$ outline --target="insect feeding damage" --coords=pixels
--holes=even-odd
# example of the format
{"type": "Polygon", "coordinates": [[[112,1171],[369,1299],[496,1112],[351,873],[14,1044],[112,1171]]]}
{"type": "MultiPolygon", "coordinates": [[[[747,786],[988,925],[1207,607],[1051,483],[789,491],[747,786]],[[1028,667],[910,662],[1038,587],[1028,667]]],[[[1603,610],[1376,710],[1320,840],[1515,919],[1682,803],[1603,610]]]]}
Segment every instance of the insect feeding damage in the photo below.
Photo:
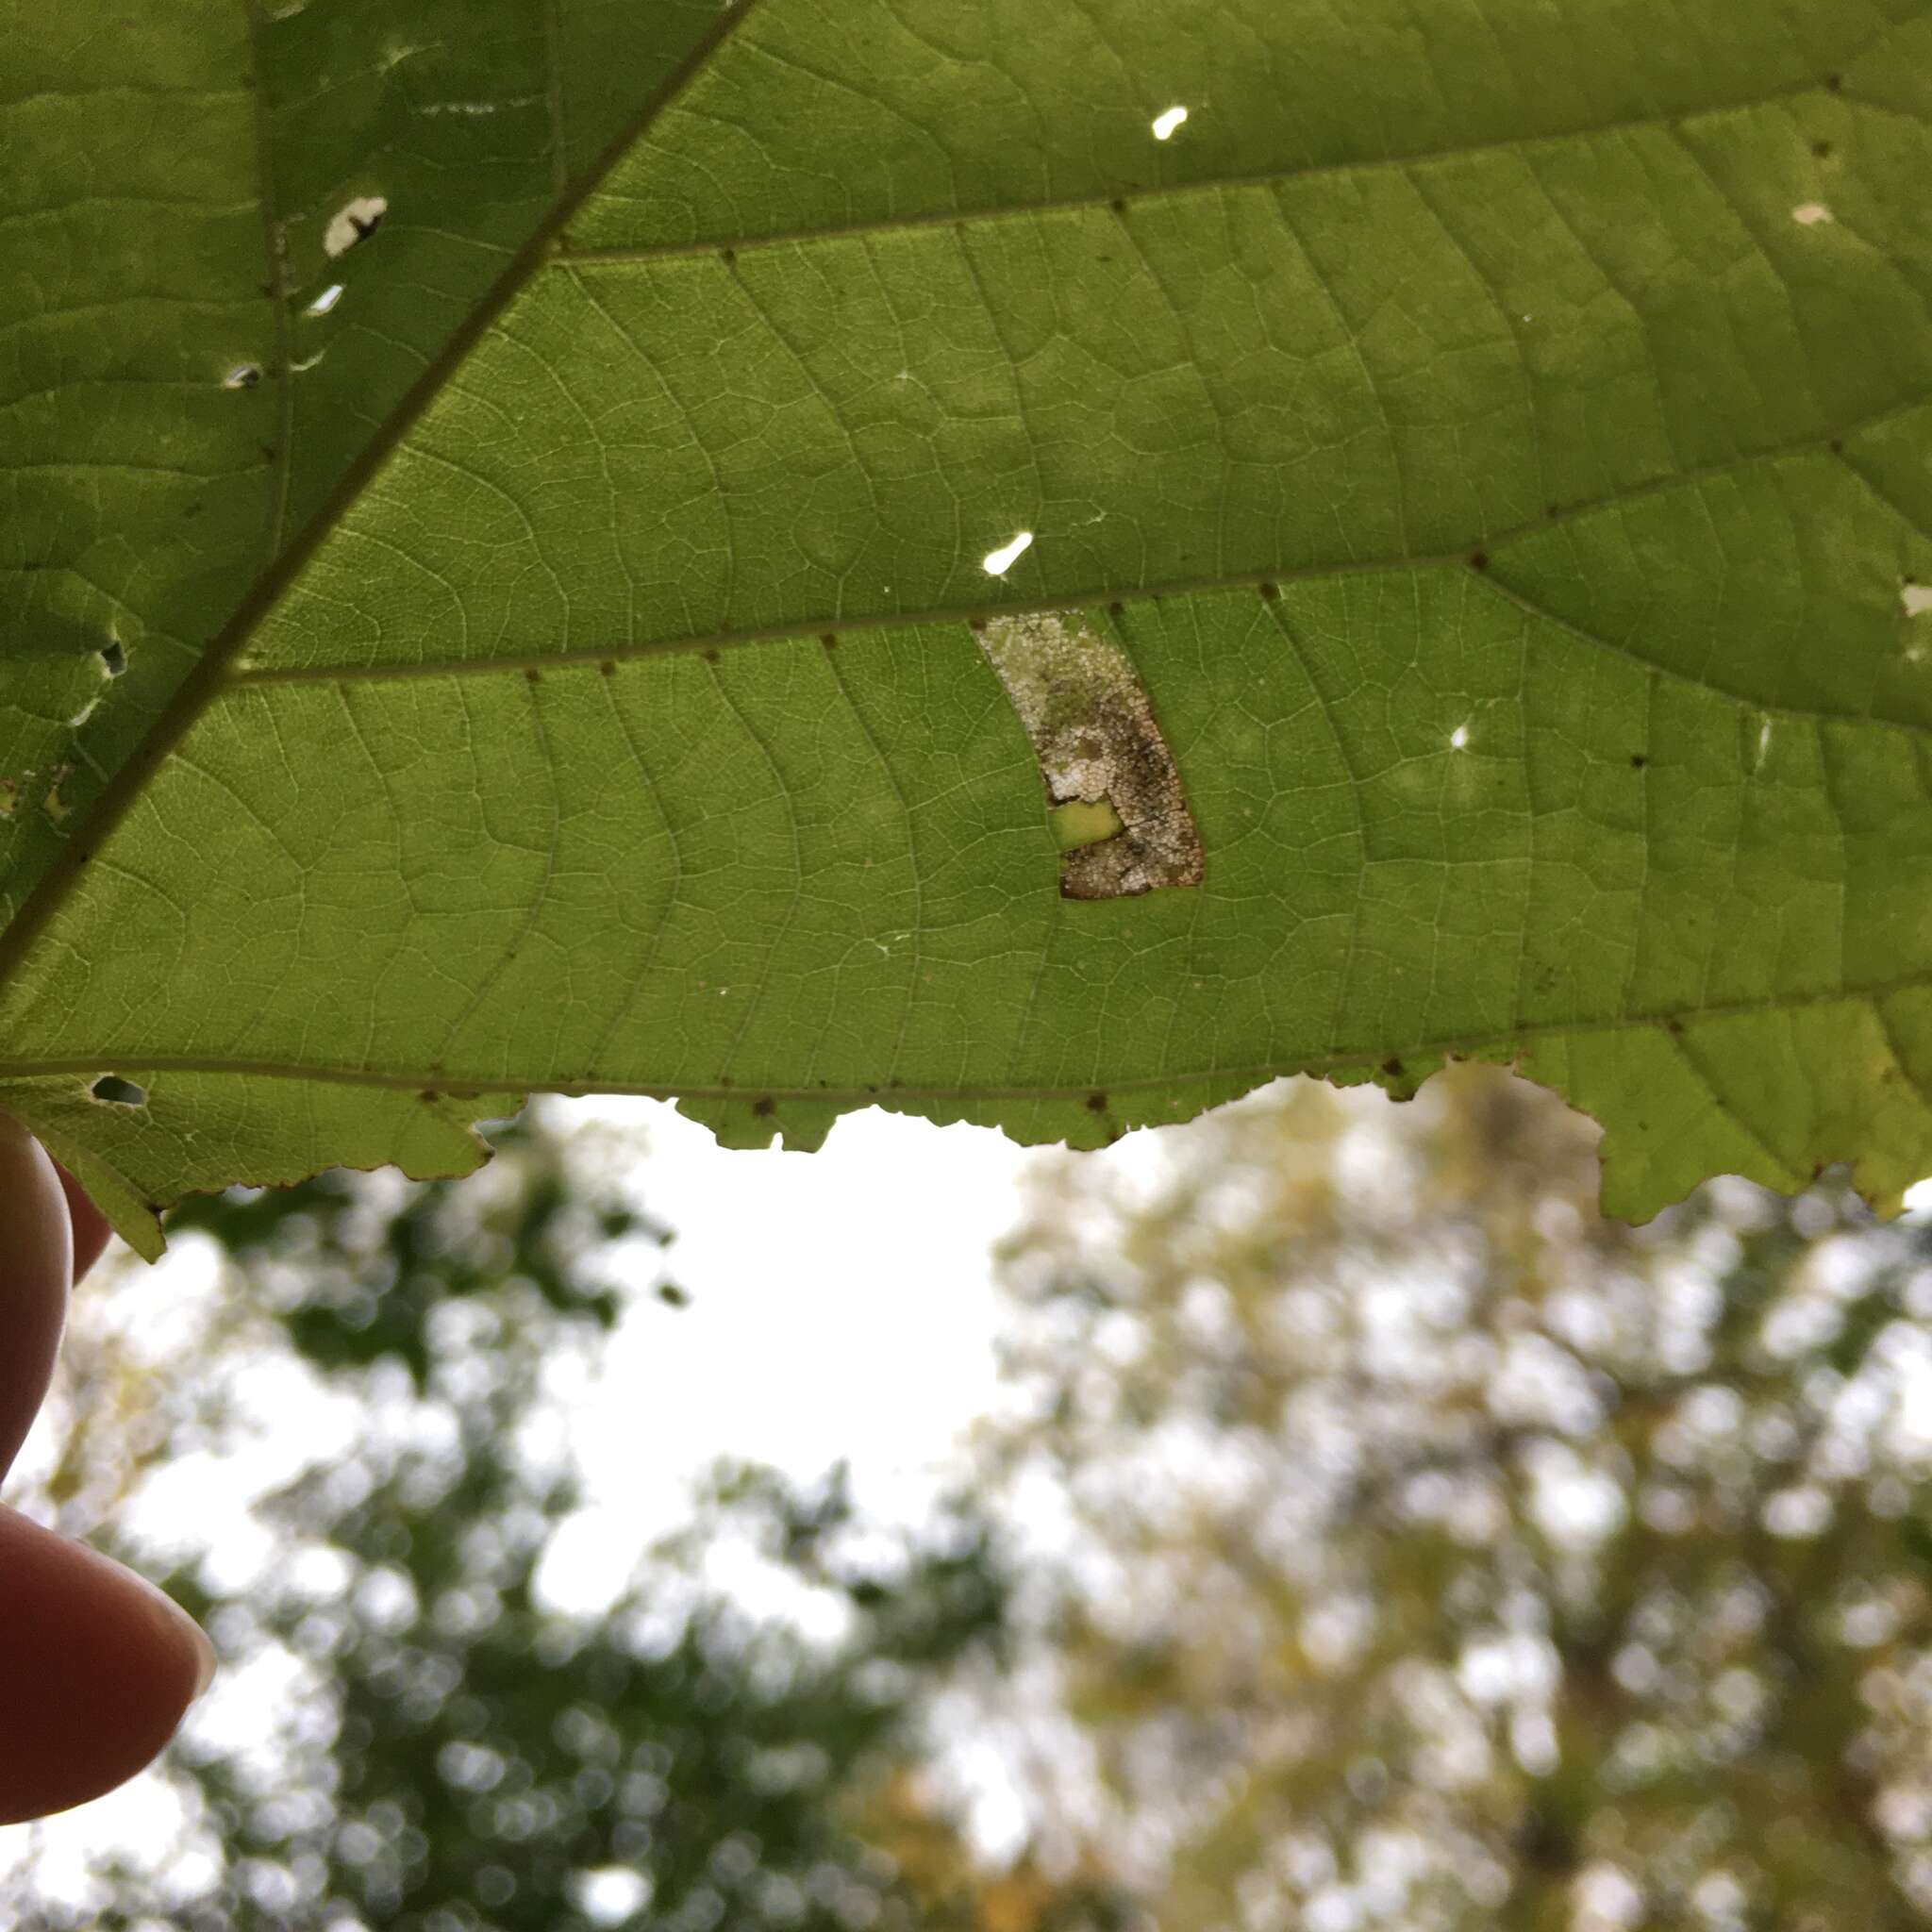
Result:
{"type": "Polygon", "coordinates": [[[1078,612],[991,616],[975,634],[1032,741],[1051,805],[1109,806],[1121,827],[1112,835],[1061,853],[1062,896],[1088,900],[1129,896],[1160,888],[1199,885],[1204,874],[1204,854],[1174,762],[1130,660],[1118,646],[1085,628],[1078,612]]]}

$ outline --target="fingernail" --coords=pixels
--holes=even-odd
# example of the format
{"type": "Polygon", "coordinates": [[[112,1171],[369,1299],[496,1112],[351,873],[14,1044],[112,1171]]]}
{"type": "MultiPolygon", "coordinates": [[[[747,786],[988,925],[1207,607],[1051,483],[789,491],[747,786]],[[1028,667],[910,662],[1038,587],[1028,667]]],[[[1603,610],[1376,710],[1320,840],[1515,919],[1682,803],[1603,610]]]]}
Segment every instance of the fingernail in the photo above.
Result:
{"type": "Polygon", "coordinates": [[[196,1657],[196,1681],[190,1702],[196,1700],[207,1690],[216,1672],[218,1659],[211,1639],[188,1613],[155,1583],[131,1572],[125,1572],[150,1598],[170,1624],[192,1639],[196,1657]]]}
{"type": "Polygon", "coordinates": [[[197,1679],[192,1701],[198,1700],[208,1688],[217,1671],[218,1657],[211,1640],[198,1624],[191,1624],[196,1643],[198,1655],[197,1679]]]}

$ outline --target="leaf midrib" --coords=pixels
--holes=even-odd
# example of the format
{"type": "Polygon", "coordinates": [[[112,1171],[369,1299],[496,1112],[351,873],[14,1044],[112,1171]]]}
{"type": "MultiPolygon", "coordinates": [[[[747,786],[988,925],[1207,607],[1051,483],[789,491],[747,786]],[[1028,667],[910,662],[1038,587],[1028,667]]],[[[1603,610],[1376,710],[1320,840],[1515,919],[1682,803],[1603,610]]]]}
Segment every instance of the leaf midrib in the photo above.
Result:
{"type": "MultiPolygon", "coordinates": [[[[652,124],[702,71],[718,49],[754,12],[759,0],[734,0],[572,189],[563,194],[411,386],[292,541],[269,563],[172,695],[134,750],[84,812],[60,852],[25,897],[0,939],[0,987],[6,986],[75,880],[164,761],[226,683],[231,660],[490,327],[540,270],[555,258],[555,240],[652,124]]],[[[258,130],[258,200],[267,224],[273,221],[266,131],[258,130]]],[[[270,273],[279,301],[281,274],[269,230],[270,273]]],[[[256,10],[246,0],[252,45],[256,10]]],[[[265,109],[258,75],[252,92],[265,109]]],[[[287,392],[287,368],[276,373],[287,392]]]]}

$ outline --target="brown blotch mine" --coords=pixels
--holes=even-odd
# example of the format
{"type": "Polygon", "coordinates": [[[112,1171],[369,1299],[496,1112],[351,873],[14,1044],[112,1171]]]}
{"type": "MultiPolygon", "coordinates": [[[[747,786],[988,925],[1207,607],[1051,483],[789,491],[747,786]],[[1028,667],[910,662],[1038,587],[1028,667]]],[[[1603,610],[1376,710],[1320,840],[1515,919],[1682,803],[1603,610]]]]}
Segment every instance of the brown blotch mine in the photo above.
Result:
{"type": "Polygon", "coordinates": [[[1077,610],[994,617],[978,632],[978,641],[1012,702],[1035,751],[1050,805],[1108,803],[1122,826],[1114,835],[1061,853],[1060,892],[1066,898],[1088,900],[1130,896],[1163,888],[1199,885],[1206,858],[1175,764],[1132,662],[1121,648],[1086,628],[1077,610]]]}

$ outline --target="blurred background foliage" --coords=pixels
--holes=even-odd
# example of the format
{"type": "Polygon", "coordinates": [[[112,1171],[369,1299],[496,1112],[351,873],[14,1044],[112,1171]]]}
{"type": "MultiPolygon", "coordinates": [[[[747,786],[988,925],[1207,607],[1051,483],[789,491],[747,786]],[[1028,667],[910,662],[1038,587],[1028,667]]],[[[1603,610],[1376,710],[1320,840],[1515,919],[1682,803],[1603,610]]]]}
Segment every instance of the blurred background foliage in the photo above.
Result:
{"type": "Polygon", "coordinates": [[[163,1763],[180,1824],[167,1866],[115,1863],[80,1905],[43,1889],[30,1854],[0,1884],[0,1917],[31,1928],[477,1932],[934,1926],[1002,1932],[1359,1932],[1380,1927],[1832,1932],[1932,1924],[1932,1238],[1923,1217],[1881,1226],[1830,1177],[1792,1201],[1721,1181],[1640,1231],[1598,1217],[1594,1127],[1497,1069],[1453,1067],[1408,1105],[1299,1081],[1101,1157],[1041,1157],[1002,1252],[1004,1402],[960,1446],[958,1485],[930,1522],[889,1534],[856,1511],[842,1467],[806,1488],[726,1458],[605,1613],[562,1616],[531,1585],[577,1493],[548,1369],[581,1358],[649,1289],[621,1260],[672,1235],[542,1122],[506,1128],[485,1175],[450,1188],[353,1175],[192,1204],[172,1224],[215,1243],[224,1282],[158,1374],[127,1281],[79,1298],[63,1376],[58,1453],[24,1507],[157,1573],[115,1524],[142,1473],[187,1467],[237,1435],[242,1399],[296,1374],[354,1405],[354,1450],[308,1462],[259,1507],[273,1559],[244,1575],[192,1552],[164,1579],[224,1651],[227,1731],[193,1721],[163,1763]],[[708,1581],[707,1551],[744,1541],[820,1607],[809,1634],[708,1581]],[[956,1765],[991,1750],[1024,1802],[1024,1841],[994,1857],[974,1830],[956,1765]]]}

